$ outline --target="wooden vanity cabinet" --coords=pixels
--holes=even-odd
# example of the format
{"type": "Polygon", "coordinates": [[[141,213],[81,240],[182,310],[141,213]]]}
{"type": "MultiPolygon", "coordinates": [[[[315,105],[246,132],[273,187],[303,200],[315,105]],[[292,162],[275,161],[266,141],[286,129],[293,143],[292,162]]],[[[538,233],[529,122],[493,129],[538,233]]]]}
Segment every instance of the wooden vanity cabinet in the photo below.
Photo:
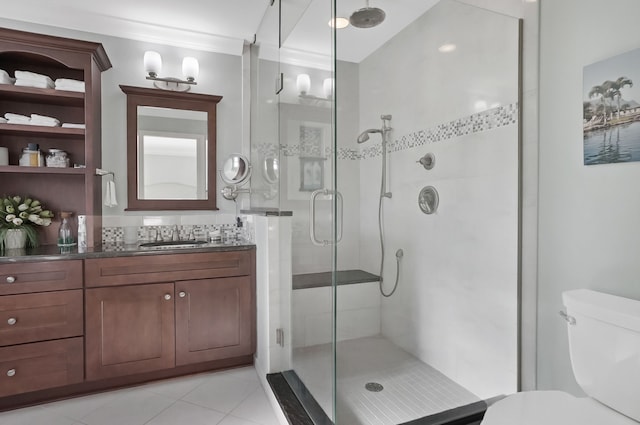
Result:
{"type": "Polygon", "coordinates": [[[82,260],[0,264],[0,397],[65,386],[82,382],[84,378],[82,260]]]}
{"type": "Polygon", "coordinates": [[[255,351],[255,250],[222,252],[172,254],[85,260],[86,358],[86,380],[93,380],[123,376],[252,355],[255,351]]]}

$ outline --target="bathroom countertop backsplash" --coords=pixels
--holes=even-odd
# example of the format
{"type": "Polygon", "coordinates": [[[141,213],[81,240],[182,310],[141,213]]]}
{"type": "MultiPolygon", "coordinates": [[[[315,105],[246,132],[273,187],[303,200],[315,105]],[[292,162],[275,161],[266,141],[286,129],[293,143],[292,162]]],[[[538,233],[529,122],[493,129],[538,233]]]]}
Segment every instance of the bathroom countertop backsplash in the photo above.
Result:
{"type": "MultiPolygon", "coordinates": [[[[210,241],[213,237],[217,239],[219,238],[226,241],[243,240],[254,241],[253,231],[249,223],[245,221],[242,227],[237,227],[236,224],[213,224],[191,225],[172,225],[150,226],[137,226],[128,228],[135,230],[136,238],[138,242],[148,242],[156,240],[156,235],[158,231],[162,234],[162,240],[168,241],[172,239],[173,232],[177,228],[179,234],[178,237],[181,240],[193,239],[210,241]]],[[[126,226],[120,226],[116,227],[102,227],[102,243],[107,244],[121,242],[126,242],[125,232],[126,226]]]]}
{"type": "Polygon", "coordinates": [[[242,227],[238,227],[234,224],[153,226],[136,226],[137,242],[125,243],[124,238],[125,232],[124,227],[102,227],[102,245],[79,251],[77,246],[67,247],[61,247],[54,245],[46,245],[28,249],[10,250],[0,251],[0,264],[24,261],[45,261],[67,259],[102,258],[121,256],[152,255],[178,253],[225,251],[243,249],[252,249],[255,245],[252,228],[246,224],[242,227]],[[170,241],[176,228],[180,240],[196,239],[207,243],[191,247],[153,249],[142,247],[139,245],[146,242],[155,242],[157,231],[161,232],[163,241],[170,241]]]}

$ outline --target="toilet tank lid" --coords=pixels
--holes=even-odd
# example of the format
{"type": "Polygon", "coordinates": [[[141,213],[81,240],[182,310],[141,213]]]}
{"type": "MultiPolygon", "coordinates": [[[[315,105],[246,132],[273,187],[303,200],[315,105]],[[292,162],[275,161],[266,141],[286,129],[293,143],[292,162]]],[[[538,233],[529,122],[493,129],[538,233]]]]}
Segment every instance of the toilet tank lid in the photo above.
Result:
{"type": "Polygon", "coordinates": [[[562,292],[563,302],[567,309],[567,315],[579,314],[614,325],[640,332],[640,301],[595,291],[586,289],[573,290],[562,292]]]}

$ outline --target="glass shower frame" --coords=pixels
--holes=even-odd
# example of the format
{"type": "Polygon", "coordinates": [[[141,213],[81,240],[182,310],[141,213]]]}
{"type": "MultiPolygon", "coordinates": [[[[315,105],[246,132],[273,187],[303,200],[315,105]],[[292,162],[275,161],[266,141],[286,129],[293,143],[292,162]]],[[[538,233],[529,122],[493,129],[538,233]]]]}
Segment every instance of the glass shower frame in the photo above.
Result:
{"type": "MultiPolygon", "coordinates": [[[[333,193],[348,189],[349,179],[344,177],[350,172],[342,168],[340,163],[349,152],[354,150],[349,147],[340,146],[338,142],[350,138],[355,139],[358,131],[378,125],[377,117],[370,116],[366,118],[361,114],[357,118],[357,131],[353,134],[341,127],[347,119],[344,114],[344,104],[341,104],[341,88],[354,81],[342,78],[351,71],[345,68],[344,63],[340,63],[336,52],[339,48],[339,33],[334,29],[327,28],[330,38],[331,51],[330,66],[320,71],[316,69],[304,69],[304,66],[294,65],[288,60],[287,55],[286,35],[280,39],[279,51],[278,72],[282,77],[281,81],[282,91],[278,96],[278,128],[279,138],[278,157],[284,174],[293,170],[295,175],[300,175],[300,168],[290,167],[291,163],[301,161],[303,148],[292,147],[287,141],[293,133],[291,129],[291,122],[296,121],[295,126],[309,122],[313,122],[308,112],[317,104],[302,103],[306,100],[297,95],[296,78],[297,73],[307,72],[311,73],[311,80],[316,81],[326,75],[331,75],[335,80],[333,98],[327,103],[320,101],[326,113],[326,106],[330,104],[328,121],[325,113],[320,121],[323,126],[329,125],[330,139],[329,146],[323,144],[324,166],[324,178],[331,180],[321,188],[327,189],[333,193]],[[342,114],[337,112],[343,107],[342,114]]],[[[330,278],[329,297],[318,298],[318,304],[322,304],[330,309],[330,322],[318,322],[323,329],[321,333],[330,335],[331,350],[328,359],[330,363],[329,372],[320,377],[323,390],[311,389],[303,376],[298,376],[298,381],[290,380],[299,397],[303,399],[310,394],[315,402],[315,406],[308,407],[309,413],[316,418],[316,423],[322,423],[327,419],[341,424],[340,417],[336,417],[339,375],[338,360],[340,334],[345,329],[339,329],[339,324],[345,322],[340,318],[339,305],[344,298],[340,296],[341,291],[346,291],[338,283],[338,276],[337,271],[352,266],[343,254],[354,245],[342,245],[334,243],[343,231],[344,224],[337,219],[342,215],[341,208],[345,208],[334,196],[329,196],[321,201],[325,204],[323,210],[315,216],[322,217],[321,231],[325,232],[321,240],[329,240],[328,244],[324,247],[329,249],[329,254],[324,253],[314,258],[316,269],[311,267],[310,271],[330,271],[330,278]],[[317,411],[319,406],[322,412],[317,411]],[[322,413],[327,417],[322,418],[322,413]]],[[[311,206],[300,199],[287,199],[288,192],[291,188],[292,175],[284,175],[279,184],[277,207],[281,210],[293,210],[294,221],[293,228],[294,237],[293,252],[302,246],[296,244],[296,234],[309,238],[307,227],[308,223],[301,216],[308,216],[311,206]]],[[[427,131],[433,127],[413,129],[409,132],[406,117],[392,110],[386,109],[381,105],[381,109],[376,112],[380,114],[392,113],[394,117],[390,124],[398,131],[402,130],[405,133],[395,134],[392,143],[396,143],[391,148],[390,153],[392,157],[389,164],[391,171],[390,186],[392,191],[402,193],[395,185],[398,178],[393,172],[398,170],[398,164],[391,161],[394,157],[403,155],[401,144],[413,136],[420,137],[419,130],[427,131]]],[[[504,102],[499,108],[500,113],[505,113],[508,119],[516,117],[520,94],[518,93],[514,102],[510,103],[504,102]],[[508,109],[515,104],[516,112],[508,109]]],[[[435,113],[436,117],[433,126],[444,124],[460,124],[461,122],[457,115],[449,117],[445,114],[435,113]]],[[[280,34],[286,33],[290,35],[299,23],[294,19],[287,24],[282,23],[282,8],[280,14],[280,34]]],[[[295,326],[300,324],[295,315],[296,305],[296,289],[292,290],[292,301],[293,319],[291,325],[291,333],[294,339],[296,333],[295,326]]],[[[366,155],[375,156],[375,148],[377,141],[371,146],[365,146],[358,152],[360,162],[367,160],[366,155]]],[[[340,0],[330,0],[331,16],[335,18],[340,0]]],[[[296,364],[297,358],[294,342],[294,349],[292,353],[291,368],[294,372],[299,371],[296,364]]],[[[519,192],[519,161],[516,157],[517,176],[514,183],[517,197],[519,192]]],[[[483,116],[484,111],[469,113],[469,117],[483,116]]],[[[318,96],[318,84],[311,88],[314,96],[318,96]]],[[[510,310],[517,309],[518,303],[516,296],[510,310]]],[[[515,277],[514,290],[518,291],[519,278],[515,277]]],[[[395,271],[395,264],[388,264],[385,269],[395,271]]],[[[518,387],[517,376],[512,386],[514,392],[518,387]]],[[[519,221],[519,203],[515,209],[517,217],[515,221],[519,221]]],[[[517,357],[513,366],[516,376],[518,367],[517,357]]],[[[359,178],[367,177],[371,175],[360,172],[359,178]]],[[[294,264],[294,274],[306,274],[295,270],[298,265],[294,264]]],[[[514,350],[517,350],[517,341],[513,341],[514,350]]],[[[375,271],[375,267],[367,266],[369,271],[375,271]]],[[[351,198],[348,193],[345,197],[348,203],[351,198]]],[[[452,0],[448,3],[462,4],[452,0]]],[[[446,78],[444,74],[439,74],[441,78],[446,78]]],[[[412,256],[412,251],[408,250],[408,255],[412,256]]],[[[517,318],[513,324],[517,328],[517,318]]],[[[304,192],[310,196],[312,191],[304,192]]],[[[415,157],[412,162],[416,161],[420,157],[415,157]]],[[[519,144],[519,132],[516,137],[519,144]]],[[[387,255],[394,261],[393,255],[387,255]]],[[[515,251],[518,252],[519,248],[515,246],[515,251]]],[[[441,163],[440,155],[437,162],[441,163]]],[[[305,12],[301,10],[299,16],[305,12]]],[[[518,262],[517,257],[513,263],[518,262]]],[[[372,135],[372,139],[378,136],[372,135]]],[[[385,280],[391,280],[387,276],[385,280]]],[[[378,185],[377,180],[374,186],[378,185]]]]}

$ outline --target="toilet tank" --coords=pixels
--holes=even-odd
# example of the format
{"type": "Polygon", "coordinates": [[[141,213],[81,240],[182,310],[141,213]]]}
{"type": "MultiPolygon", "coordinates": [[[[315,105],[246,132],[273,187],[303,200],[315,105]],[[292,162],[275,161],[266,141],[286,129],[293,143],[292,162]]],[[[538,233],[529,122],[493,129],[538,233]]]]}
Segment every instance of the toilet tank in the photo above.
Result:
{"type": "Polygon", "coordinates": [[[630,299],[584,289],[564,292],[562,295],[567,314],[569,346],[573,372],[578,383],[588,396],[635,420],[640,422],[640,402],[638,398],[640,393],[640,301],[630,299]]]}

